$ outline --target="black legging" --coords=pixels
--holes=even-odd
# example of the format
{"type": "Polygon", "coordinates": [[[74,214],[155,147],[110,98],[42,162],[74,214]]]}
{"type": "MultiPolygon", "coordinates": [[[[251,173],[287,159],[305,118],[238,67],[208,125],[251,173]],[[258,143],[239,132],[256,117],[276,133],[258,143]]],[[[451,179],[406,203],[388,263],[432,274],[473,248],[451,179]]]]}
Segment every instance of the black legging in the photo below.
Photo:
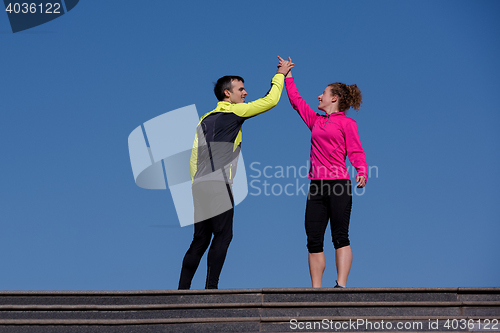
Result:
{"type": "Polygon", "coordinates": [[[309,191],[306,208],[305,226],[307,237],[307,248],[310,253],[316,253],[323,252],[324,236],[328,222],[330,219],[332,238],[334,248],[337,249],[350,245],[349,234],[349,228],[352,203],[352,191],[350,179],[339,179],[337,180],[312,180],[309,191]]]}
{"type": "Polygon", "coordinates": [[[213,236],[207,259],[207,275],[205,289],[217,289],[219,278],[225,259],[228,247],[232,239],[233,229],[234,202],[230,186],[222,182],[203,182],[198,184],[194,185],[193,196],[195,208],[195,220],[199,217],[202,211],[206,212],[208,210],[214,211],[214,206],[219,206],[215,210],[219,209],[222,202],[227,201],[228,192],[232,208],[231,208],[216,216],[195,223],[193,240],[184,258],[179,283],[179,289],[189,289],[194,275],[199,265],[201,259],[208,247],[213,236]]]}

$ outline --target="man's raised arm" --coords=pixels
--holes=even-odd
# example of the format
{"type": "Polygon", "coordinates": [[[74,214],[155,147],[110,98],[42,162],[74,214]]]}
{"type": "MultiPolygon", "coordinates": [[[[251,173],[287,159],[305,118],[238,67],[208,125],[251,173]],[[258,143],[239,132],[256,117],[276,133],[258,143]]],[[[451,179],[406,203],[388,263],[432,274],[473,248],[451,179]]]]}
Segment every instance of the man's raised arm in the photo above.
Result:
{"type": "Polygon", "coordinates": [[[271,88],[268,92],[264,97],[249,103],[244,103],[234,104],[232,108],[233,112],[239,116],[247,118],[252,117],[265,112],[271,109],[276,106],[280,99],[284,84],[284,79],[290,70],[295,65],[290,61],[284,61],[286,62],[281,62],[276,74],[273,78],[271,84],[271,88]]]}

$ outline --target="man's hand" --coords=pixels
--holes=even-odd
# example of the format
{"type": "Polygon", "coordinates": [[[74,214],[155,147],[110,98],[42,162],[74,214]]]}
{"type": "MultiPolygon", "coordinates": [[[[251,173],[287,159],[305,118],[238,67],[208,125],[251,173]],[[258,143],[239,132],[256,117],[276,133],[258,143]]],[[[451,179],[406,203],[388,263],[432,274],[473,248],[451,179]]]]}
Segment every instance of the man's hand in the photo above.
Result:
{"type": "Polygon", "coordinates": [[[293,68],[295,64],[292,61],[290,57],[289,56],[289,60],[285,60],[278,56],[279,61],[277,74],[278,73],[281,73],[285,75],[285,77],[292,77],[291,72],[291,68],[293,68]]]}
{"type": "Polygon", "coordinates": [[[363,188],[366,184],[366,180],[364,176],[357,176],[356,178],[357,184],[357,188],[363,188]]]}

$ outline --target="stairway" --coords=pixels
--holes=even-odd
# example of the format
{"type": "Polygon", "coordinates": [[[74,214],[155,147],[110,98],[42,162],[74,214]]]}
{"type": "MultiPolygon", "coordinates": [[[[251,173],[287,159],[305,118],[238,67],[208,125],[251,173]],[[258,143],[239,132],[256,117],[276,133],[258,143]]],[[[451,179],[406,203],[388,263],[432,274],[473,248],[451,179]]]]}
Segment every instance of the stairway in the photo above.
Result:
{"type": "Polygon", "coordinates": [[[0,291],[0,333],[51,333],[70,332],[74,333],[137,332],[336,332],[354,331],[391,332],[397,331],[412,332],[418,331],[439,332],[467,331],[500,332],[500,288],[381,288],[313,289],[309,288],[295,289],[256,289],[161,291],[0,291]]]}

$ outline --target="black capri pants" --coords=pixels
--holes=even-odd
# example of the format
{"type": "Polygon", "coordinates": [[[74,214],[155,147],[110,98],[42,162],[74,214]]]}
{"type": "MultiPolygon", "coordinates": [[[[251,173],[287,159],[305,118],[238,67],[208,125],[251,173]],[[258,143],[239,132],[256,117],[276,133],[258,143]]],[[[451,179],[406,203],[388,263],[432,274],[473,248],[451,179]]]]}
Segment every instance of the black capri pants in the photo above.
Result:
{"type": "Polygon", "coordinates": [[[307,238],[307,246],[309,253],[318,253],[323,252],[325,230],[330,219],[332,238],[334,248],[337,249],[350,245],[349,236],[349,226],[352,203],[352,194],[351,181],[348,179],[340,179],[336,180],[311,180],[306,206],[305,223],[305,227],[307,238]]]}

